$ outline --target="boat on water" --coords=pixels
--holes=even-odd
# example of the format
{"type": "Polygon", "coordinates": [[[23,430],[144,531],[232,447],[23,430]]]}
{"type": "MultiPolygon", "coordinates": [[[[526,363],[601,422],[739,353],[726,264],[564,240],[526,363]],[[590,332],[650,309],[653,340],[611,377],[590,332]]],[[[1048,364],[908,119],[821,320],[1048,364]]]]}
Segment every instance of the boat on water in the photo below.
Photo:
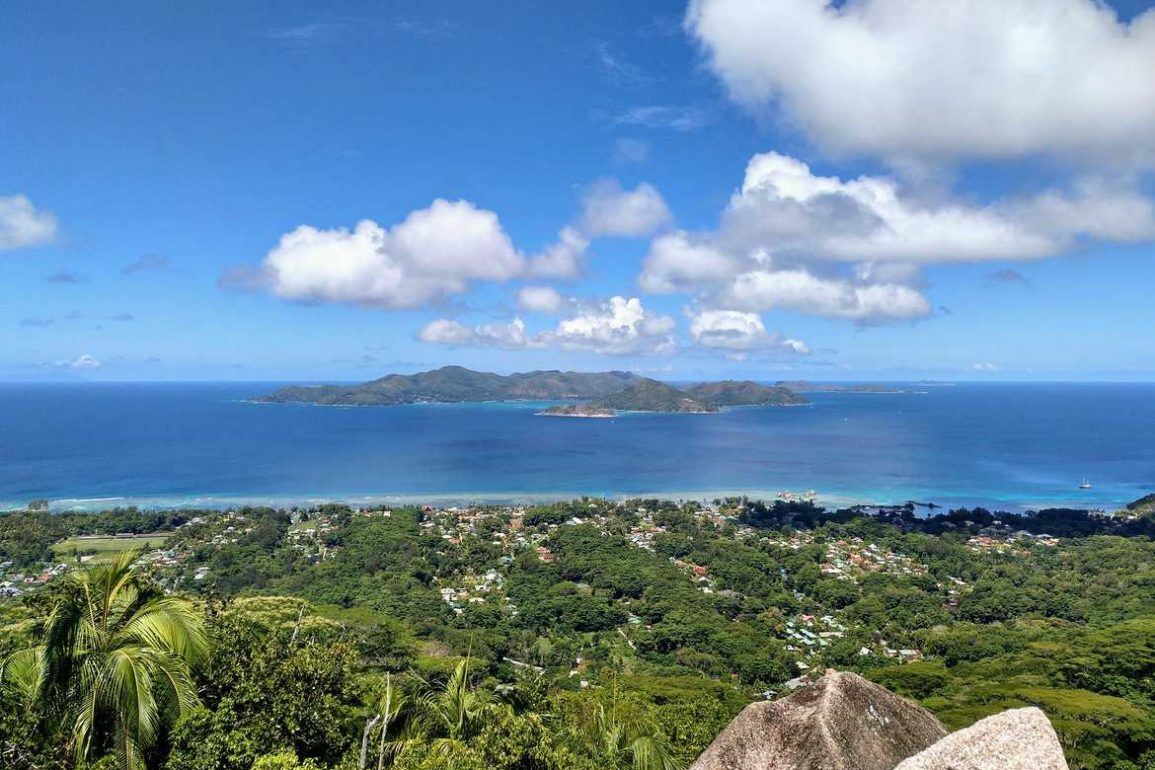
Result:
{"type": "Polygon", "coordinates": [[[1085,478],[1079,485],[1079,489],[1084,490],[1090,490],[1092,487],[1091,483],[1085,478]]]}

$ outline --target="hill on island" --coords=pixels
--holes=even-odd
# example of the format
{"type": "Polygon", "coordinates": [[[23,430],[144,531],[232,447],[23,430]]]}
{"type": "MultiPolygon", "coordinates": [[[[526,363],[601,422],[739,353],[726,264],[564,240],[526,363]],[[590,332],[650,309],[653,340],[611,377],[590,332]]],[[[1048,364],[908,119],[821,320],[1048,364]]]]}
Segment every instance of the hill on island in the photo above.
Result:
{"type": "Polygon", "coordinates": [[[707,413],[719,411],[716,406],[704,404],[690,397],[686,392],[653,379],[644,379],[623,390],[590,402],[591,407],[604,410],[679,413],[707,413]]]}
{"type": "Polygon", "coordinates": [[[808,403],[806,399],[790,389],[781,385],[767,386],[751,381],[726,380],[726,381],[700,383],[689,388],[685,392],[692,398],[701,403],[717,407],[732,406],[771,406],[802,405],[808,403]]]}
{"type": "Polygon", "coordinates": [[[438,369],[409,375],[393,374],[356,385],[289,386],[253,400],[268,403],[303,403],[338,406],[378,406],[420,403],[454,403],[529,400],[582,402],[548,409],[543,414],[583,417],[611,416],[621,411],[694,413],[711,413],[725,407],[754,405],[769,406],[805,404],[805,399],[785,387],[763,385],[750,381],[732,381],[701,383],[687,389],[680,389],[659,381],[623,371],[593,373],[552,371],[536,371],[506,375],[475,371],[458,366],[447,366],[438,369]]]}
{"type": "Polygon", "coordinates": [[[393,374],[357,385],[290,386],[254,400],[262,402],[352,406],[390,405],[428,402],[441,403],[528,400],[591,399],[617,392],[644,378],[628,372],[616,371],[593,373],[550,371],[536,371],[512,374],[507,376],[471,370],[460,366],[446,366],[438,369],[409,375],[393,374]]]}

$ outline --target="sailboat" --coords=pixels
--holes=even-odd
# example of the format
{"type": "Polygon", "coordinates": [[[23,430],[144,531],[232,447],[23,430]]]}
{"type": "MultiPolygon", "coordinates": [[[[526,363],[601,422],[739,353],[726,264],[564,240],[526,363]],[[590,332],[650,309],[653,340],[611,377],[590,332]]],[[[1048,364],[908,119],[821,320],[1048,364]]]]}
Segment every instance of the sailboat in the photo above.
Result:
{"type": "Polygon", "coordinates": [[[1091,483],[1084,477],[1081,484],[1079,485],[1079,489],[1084,490],[1090,490],[1092,487],[1091,483]]]}

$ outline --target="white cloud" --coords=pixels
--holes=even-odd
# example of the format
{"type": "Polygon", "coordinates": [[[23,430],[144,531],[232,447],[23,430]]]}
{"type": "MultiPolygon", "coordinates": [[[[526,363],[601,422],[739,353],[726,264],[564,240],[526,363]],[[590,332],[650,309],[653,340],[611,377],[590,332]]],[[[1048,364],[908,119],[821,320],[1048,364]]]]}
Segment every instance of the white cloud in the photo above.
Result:
{"type": "Polygon", "coordinates": [[[1083,182],[1071,194],[1052,190],[1036,197],[980,207],[951,203],[926,204],[905,194],[895,179],[881,176],[863,176],[850,180],[815,175],[806,163],[772,152],[754,156],[748,164],[741,191],[733,196],[723,220],[724,237],[732,248],[765,248],[778,256],[798,252],[838,261],[939,262],[1037,258],[1056,254],[1084,236],[1132,241],[1155,236],[1155,210],[1150,201],[1122,183],[1083,182]]]}
{"type": "Polygon", "coordinates": [[[671,353],[676,346],[672,334],[675,325],[674,318],[654,314],[646,310],[639,299],[615,296],[597,306],[583,309],[558,323],[555,329],[534,334],[527,333],[524,322],[519,318],[507,324],[492,324],[469,326],[447,319],[435,320],[421,330],[417,338],[426,342],[456,346],[477,346],[516,349],[539,348],[555,348],[615,355],[649,355],[671,353]]]}
{"type": "Polygon", "coordinates": [[[800,355],[809,355],[811,351],[807,345],[800,340],[783,337],[776,333],[768,333],[759,314],[729,310],[699,310],[691,316],[690,334],[695,343],[704,347],[717,348],[738,352],[757,350],[775,350],[800,355]]]}
{"type": "Polygon", "coordinates": [[[592,238],[608,236],[631,237],[645,237],[666,226],[672,220],[672,216],[661,195],[652,185],[642,183],[632,190],[624,190],[616,179],[603,179],[590,186],[583,194],[583,210],[579,225],[565,227],[559,232],[557,240],[530,258],[527,272],[531,277],[560,279],[577,277],[581,275],[592,238]]]}
{"type": "Polygon", "coordinates": [[[0,250],[8,250],[43,245],[55,239],[58,227],[56,218],[49,212],[38,208],[26,197],[21,194],[11,196],[0,196],[0,250]]]}
{"type": "Polygon", "coordinates": [[[987,362],[975,363],[971,366],[972,371],[986,373],[998,371],[1000,367],[994,364],[987,362]]]}
{"type": "Polygon", "coordinates": [[[680,231],[657,237],[651,244],[639,281],[644,290],[654,293],[669,293],[685,289],[692,289],[726,280],[740,271],[743,262],[740,258],[723,251],[706,238],[697,238],[687,232],[680,231]]]}
{"type": "Polygon", "coordinates": [[[583,199],[584,208],[582,220],[582,231],[591,237],[607,236],[640,237],[647,236],[668,225],[673,218],[660,193],[650,184],[642,183],[632,190],[624,190],[618,181],[613,179],[604,179],[591,186],[586,192],[583,199]]]}
{"type": "Polygon", "coordinates": [[[803,162],[774,152],[757,155],[748,164],[742,186],[731,198],[717,231],[697,234],[678,231],[653,240],[638,280],[641,288],[654,293],[686,292],[707,298],[707,303],[756,312],[777,308],[859,321],[928,317],[932,306],[918,291],[922,266],[937,263],[1035,259],[1055,255],[1091,239],[1134,241],[1155,238],[1155,205],[1123,181],[1081,180],[1066,191],[1051,190],[1032,197],[979,207],[952,202],[926,202],[909,195],[892,177],[864,176],[848,180],[817,175],[803,162]]]}
{"type": "Polygon", "coordinates": [[[519,317],[507,324],[488,324],[470,327],[453,320],[441,319],[430,322],[418,333],[418,339],[424,342],[454,346],[494,347],[506,349],[521,349],[541,346],[527,335],[525,324],[519,317]]]}
{"type": "Polygon", "coordinates": [[[656,315],[646,310],[640,299],[615,296],[597,307],[588,309],[578,315],[561,321],[554,332],[544,333],[541,338],[549,344],[572,350],[589,350],[594,352],[620,355],[633,354],[662,354],[672,352],[676,346],[672,336],[675,325],[674,319],[668,316],[656,315]]]}
{"type": "Polygon", "coordinates": [[[525,286],[520,289],[517,300],[518,307],[529,312],[550,313],[557,313],[562,307],[563,299],[560,293],[551,286],[525,286]]]}
{"type": "Polygon", "coordinates": [[[520,275],[526,263],[502,228],[497,215],[465,201],[450,202],[439,198],[428,208],[411,212],[404,221],[388,230],[370,220],[363,220],[351,231],[345,228],[324,230],[304,225],[282,236],[278,245],[267,254],[254,281],[257,285],[287,300],[347,303],[380,308],[412,308],[465,291],[472,281],[504,281],[520,275]]]}
{"type": "Polygon", "coordinates": [[[1029,199],[1008,204],[1008,216],[1016,217],[1037,230],[1049,233],[1063,248],[1079,237],[1122,242],[1137,242],[1155,238],[1155,204],[1149,199],[1133,189],[1122,188],[1103,179],[1082,179],[1075,184],[1073,194],[1064,195],[1054,191],[1048,191],[1029,199]]]}
{"type": "Polygon", "coordinates": [[[559,232],[557,241],[530,259],[528,273],[533,276],[543,278],[572,278],[578,276],[581,272],[585,256],[589,246],[589,239],[574,227],[565,227],[559,232]]]}
{"type": "Polygon", "coordinates": [[[685,26],[701,44],[715,73],[723,80],[735,101],[757,109],[780,108],[789,122],[828,149],[898,158],[1009,157],[1040,152],[1076,161],[1123,156],[1149,164],[1155,156],[1155,11],[1149,10],[1124,24],[1107,4],[1090,0],[849,0],[836,6],[831,0],[691,0],[685,26]]]}
{"type": "Polygon", "coordinates": [[[760,312],[775,309],[787,309],[803,313],[858,321],[912,319],[927,317],[931,312],[930,302],[916,290],[897,284],[877,284],[857,285],[847,280],[818,277],[802,270],[755,270],[738,275],[723,293],[724,301],[734,307],[760,312]]]}
{"type": "Polygon", "coordinates": [[[102,362],[94,356],[87,354],[82,354],[72,359],[58,362],[57,365],[64,368],[68,368],[79,371],[88,370],[94,370],[102,367],[102,362]]]}

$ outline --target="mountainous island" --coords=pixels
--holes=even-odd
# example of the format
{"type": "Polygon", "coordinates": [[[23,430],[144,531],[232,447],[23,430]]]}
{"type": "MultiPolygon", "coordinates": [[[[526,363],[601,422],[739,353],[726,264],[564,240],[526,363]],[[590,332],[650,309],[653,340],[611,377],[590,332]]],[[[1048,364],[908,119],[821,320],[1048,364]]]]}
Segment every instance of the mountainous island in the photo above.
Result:
{"type": "Polygon", "coordinates": [[[341,406],[377,406],[418,403],[451,403],[529,400],[591,399],[615,393],[645,378],[628,372],[616,371],[596,373],[549,371],[536,371],[506,375],[475,371],[459,366],[446,366],[438,369],[408,375],[392,374],[357,385],[290,386],[254,400],[261,402],[284,403],[305,403],[341,406]]]}
{"type": "Polygon", "coordinates": [[[750,381],[728,381],[701,383],[684,389],[628,372],[615,371],[595,373],[548,371],[536,371],[506,375],[474,371],[460,366],[448,366],[410,375],[393,374],[357,385],[289,386],[253,400],[264,403],[303,403],[337,406],[379,406],[419,403],[463,403],[492,401],[549,400],[581,402],[551,407],[540,413],[549,416],[586,417],[611,417],[622,411],[671,413],[712,413],[732,406],[785,406],[807,404],[806,400],[790,389],[782,386],[766,386],[750,381]]]}

